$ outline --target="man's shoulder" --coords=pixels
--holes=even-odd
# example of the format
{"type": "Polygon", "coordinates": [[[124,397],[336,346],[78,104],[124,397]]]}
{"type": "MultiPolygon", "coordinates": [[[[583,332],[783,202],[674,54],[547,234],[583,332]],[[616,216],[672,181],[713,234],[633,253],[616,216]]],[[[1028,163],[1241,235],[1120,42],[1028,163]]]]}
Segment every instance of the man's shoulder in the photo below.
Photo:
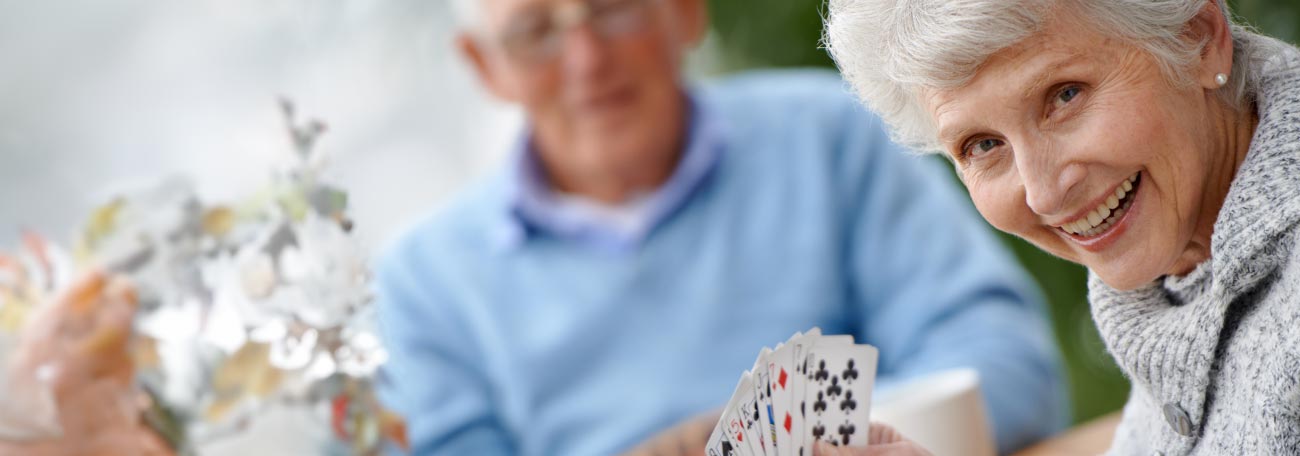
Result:
{"type": "Polygon", "coordinates": [[[792,137],[832,138],[850,134],[869,134],[873,136],[883,136],[883,125],[876,116],[863,106],[852,93],[838,73],[821,69],[775,69],[745,72],[725,77],[703,84],[697,92],[702,101],[710,110],[723,118],[725,125],[741,136],[767,141],[773,136],[792,137]]]}
{"type": "Polygon", "coordinates": [[[779,69],[746,72],[719,79],[703,86],[700,92],[705,104],[721,119],[722,129],[734,146],[746,150],[749,157],[768,156],[783,168],[793,164],[831,165],[834,169],[845,165],[854,168],[842,177],[869,172],[869,164],[891,159],[890,154],[906,155],[905,151],[891,142],[882,121],[858,101],[837,72],[818,69],[779,69]]]}
{"type": "Polygon", "coordinates": [[[706,89],[723,94],[741,93],[762,99],[798,99],[814,96],[848,99],[852,98],[850,88],[839,74],[833,70],[816,68],[793,68],[791,69],[767,69],[743,71],[707,81],[704,85],[706,89]]]}
{"type": "Polygon", "coordinates": [[[817,106],[827,109],[842,109],[856,105],[856,100],[849,87],[837,72],[824,69],[807,68],[803,69],[771,69],[747,71],[711,80],[701,86],[705,96],[724,106],[753,109],[756,105],[779,106],[817,106]]]}

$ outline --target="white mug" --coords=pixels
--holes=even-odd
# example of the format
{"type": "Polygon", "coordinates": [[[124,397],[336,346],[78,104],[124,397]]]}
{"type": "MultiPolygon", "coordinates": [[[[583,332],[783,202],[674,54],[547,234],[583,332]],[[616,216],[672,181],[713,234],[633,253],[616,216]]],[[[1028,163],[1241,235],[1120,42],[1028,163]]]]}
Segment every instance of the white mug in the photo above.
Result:
{"type": "Polygon", "coordinates": [[[979,373],[973,369],[954,369],[933,374],[913,380],[877,395],[871,411],[872,420],[889,424],[906,437],[922,446],[936,456],[994,456],[996,449],[980,389],[979,373]]]}

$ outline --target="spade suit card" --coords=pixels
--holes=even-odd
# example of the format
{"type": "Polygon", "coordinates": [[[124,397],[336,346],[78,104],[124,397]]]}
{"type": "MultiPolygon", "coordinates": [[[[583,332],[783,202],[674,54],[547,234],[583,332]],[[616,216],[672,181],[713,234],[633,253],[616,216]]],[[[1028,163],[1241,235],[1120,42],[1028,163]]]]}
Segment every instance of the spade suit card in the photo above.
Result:
{"type": "Polygon", "coordinates": [[[870,400],[875,377],[878,353],[874,347],[867,345],[839,345],[823,346],[819,345],[811,348],[811,362],[804,393],[808,413],[804,422],[805,432],[810,440],[805,441],[805,448],[811,448],[818,439],[837,446],[866,446],[868,442],[870,400]]]}

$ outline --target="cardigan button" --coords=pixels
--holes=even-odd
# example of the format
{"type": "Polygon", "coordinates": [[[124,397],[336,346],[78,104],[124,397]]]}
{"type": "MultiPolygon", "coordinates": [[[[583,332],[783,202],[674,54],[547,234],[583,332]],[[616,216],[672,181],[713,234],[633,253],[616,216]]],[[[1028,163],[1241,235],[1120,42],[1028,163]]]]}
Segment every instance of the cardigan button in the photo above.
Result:
{"type": "Polygon", "coordinates": [[[1173,403],[1166,403],[1163,408],[1164,417],[1173,431],[1182,436],[1191,436],[1194,430],[1194,427],[1187,413],[1180,407],[1173,403]]]}

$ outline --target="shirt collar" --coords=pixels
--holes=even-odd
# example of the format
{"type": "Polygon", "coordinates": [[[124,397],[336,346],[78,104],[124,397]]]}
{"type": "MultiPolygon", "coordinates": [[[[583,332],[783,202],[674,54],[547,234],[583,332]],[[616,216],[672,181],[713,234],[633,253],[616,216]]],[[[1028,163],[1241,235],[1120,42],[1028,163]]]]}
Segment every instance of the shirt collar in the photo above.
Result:
{"type": "Polygon", "coordinates": [[[506,206],[498,230],[498,247],[505,251],[517,248],[535,236],[544,235],[605,250],[624,251],[639,247],[654,229],[687,203],[716,168],[725,146],[724,129],[718,116],[694,96],[688,96],[689,115],[686,142],[675,169],[667,181],[657,189],[619,207],[602,207],[556,193],[547,182],[535,150],[531,145],[531,134],[523,134],[516,144],[507,176],[506,206]]]}

